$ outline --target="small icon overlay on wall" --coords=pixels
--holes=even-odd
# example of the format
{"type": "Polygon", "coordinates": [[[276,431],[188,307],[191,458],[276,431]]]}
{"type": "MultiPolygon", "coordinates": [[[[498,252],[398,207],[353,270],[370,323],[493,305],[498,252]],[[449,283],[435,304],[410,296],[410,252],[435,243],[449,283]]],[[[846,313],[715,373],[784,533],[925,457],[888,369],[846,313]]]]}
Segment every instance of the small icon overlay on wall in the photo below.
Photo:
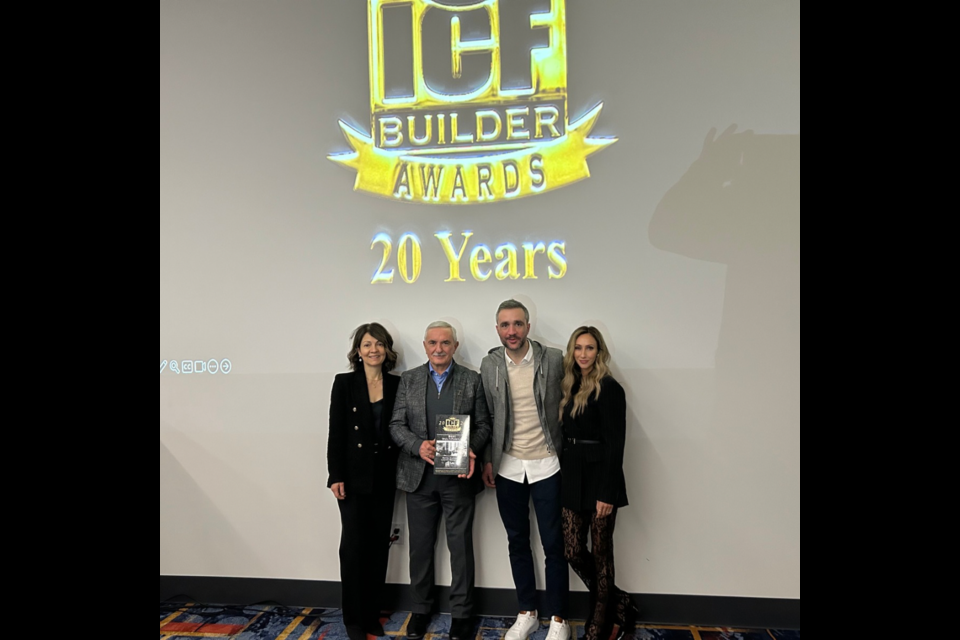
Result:
{"type": "Polygon", "coordinates": [[[160,362],[160,375],[199,375],[203,374],[210,375],[228,375],[232,373],[233,369],[233,365],[230,359],[188,360],[170,360],[162,359],[160,362]]]}

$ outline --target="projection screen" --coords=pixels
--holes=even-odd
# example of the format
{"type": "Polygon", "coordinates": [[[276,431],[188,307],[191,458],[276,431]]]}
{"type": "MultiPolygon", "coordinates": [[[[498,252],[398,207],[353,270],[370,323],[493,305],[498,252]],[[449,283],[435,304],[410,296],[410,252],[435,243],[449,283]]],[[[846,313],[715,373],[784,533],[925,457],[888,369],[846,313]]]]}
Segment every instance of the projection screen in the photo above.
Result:
{"type": "MultiPolygon", "coordinates": [[[[632,593],[800,598],[800,3],[768,0],[487,0],[482,2],[365,0],[161,0],[160,5],[160,575],[242,577],[339,581],[337,503],[325,487],[327,416],[333,377],[346,370],[350,333],[363,322],[382,322],[398,341],[401,372],[424,363],[423,331],[434,320],[447,320],[460,330],[459,364],[475,369],[496,345],[495,310],[505,299],[518,298],[532,309],[533,339],[563,349],[575,327],[599,326],[611,345],[614,373],[628,393],[627,479],[631,505],[621,512],[617,533],[618,582],[632,593]]],[[[492,491],[477,503],[478,587],[513,588],[505,536],[492,491]]],[[[389,582],[408,584],[407,546],[391,551],[389,582]]],[[[403,497],[398,496],[395,521],[406,522],[403,497]]]]}

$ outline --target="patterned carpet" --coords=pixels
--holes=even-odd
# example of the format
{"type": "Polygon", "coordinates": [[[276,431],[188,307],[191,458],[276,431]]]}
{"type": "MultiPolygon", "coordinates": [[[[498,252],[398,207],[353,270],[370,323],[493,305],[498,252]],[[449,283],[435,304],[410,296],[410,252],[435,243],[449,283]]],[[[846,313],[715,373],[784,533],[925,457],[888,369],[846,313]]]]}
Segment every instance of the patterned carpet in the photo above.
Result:
{"type": "MultiPolygon", "coordinates": [[[[160,605],[160,640],[185,640],[189,638],[226,638],[236,640],[348,640],[339,611],[311,609],[295,610],[278,606],[233,607],[169,604],[160,605]]],[[[800,631],[728,629],[675,626],[652,626],[640,625],[633,637],[637,640],[800,640],[800,631]]],[[[481,618],[479,622],[477,640],[501,640],[514,621],[501,618],[481,618]]],[[[409,613],[397,613],[382,621],[389,638],[404,639],[409,613]]],[[[449,632],[450,616],[436,616],[425,640],[444,640],[449,632]]],[[[542,626],[530,640],[545,640],[549,628],[542,626]]],[[[575,637],[583,637],[583,621],[573,623],[575,637]]]]}

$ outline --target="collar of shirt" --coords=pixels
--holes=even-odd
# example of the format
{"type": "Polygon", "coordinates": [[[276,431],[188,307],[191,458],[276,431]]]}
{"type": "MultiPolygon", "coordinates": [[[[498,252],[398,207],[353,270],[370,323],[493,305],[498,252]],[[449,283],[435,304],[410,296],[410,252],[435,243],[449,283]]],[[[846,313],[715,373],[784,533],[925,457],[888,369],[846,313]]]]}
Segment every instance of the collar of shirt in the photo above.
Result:
{"type": "Polygon", "coordinates": [[[527,341],[528,349],[526,355],[519,364],[515,363],[509,355],[505,351],[505,356],[507,363],[507,367],[515,367],[524,366],[529,364],[533,362],[533,354],[534,350],[532,344],[529,340],[527,341]]]}
{"type": "Polygon", "coordinates": [[[455,362],[451,362],[451,364],[443,374],[438,374],[431,363],[429,363],[429,369],[431,376],[437,387],[438,392],[442,392],[443,385],[447,382],[450,377],[455,366],[455,362]]]}

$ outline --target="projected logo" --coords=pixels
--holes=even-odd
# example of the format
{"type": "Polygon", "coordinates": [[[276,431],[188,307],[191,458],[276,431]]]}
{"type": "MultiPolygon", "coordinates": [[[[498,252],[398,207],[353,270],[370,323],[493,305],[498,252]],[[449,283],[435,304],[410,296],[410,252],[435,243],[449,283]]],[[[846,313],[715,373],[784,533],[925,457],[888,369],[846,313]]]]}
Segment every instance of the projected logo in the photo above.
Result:
{"type": "Polygon", "coordinates": [[[590,138],[603,106],[599,105],[572,123],[567,110],[566,1],[548,0],[549,10],[517,16],[514,10],[522,5],[504,0],[485,0],[477,2],[426,0],[368,0],[371,103],[371,134],[358,130],[341,120],[340,125],[353,151],[329,156],[331,160],[358,171],[355,190],[403,201],[430,204],[472,204],[504,201],[551,191],[589,177],[588,156],[616,142],[616,138],[590,138]],[[538,44],[522,49],[521,82],[504,75],[504,53],[514,53],[515,45],[502,37],[506,32],[518,38],[529,33],[542,34],[538,44]],[[386,52],[389,44],[411,39],[410,45],[386,52]]]}

